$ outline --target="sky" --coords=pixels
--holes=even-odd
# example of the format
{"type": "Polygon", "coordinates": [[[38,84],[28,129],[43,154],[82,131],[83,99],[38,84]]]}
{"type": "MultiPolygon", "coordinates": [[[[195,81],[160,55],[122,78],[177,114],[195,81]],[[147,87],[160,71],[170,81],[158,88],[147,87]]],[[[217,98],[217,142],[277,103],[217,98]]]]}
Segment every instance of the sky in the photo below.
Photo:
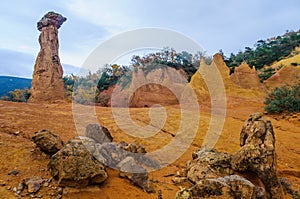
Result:
{"type": "Polygon", "coordinates": [[[38,37],[40,33],[36,27],[36,23],[49,11],[54,11],[60,13],[68,19],[59,30],[60,58],[66,75],[77,71],[76,67],[81,67],[89,55],[102,43],[119,34],[124,32],[142,28],[160,28],[175,31],[197,42],[208,55],[212,55],[222,49],[226,56],[235,53],[247,46],[252,47],[256,41],[283,34],[288,30],[300,30],[300,0],[194,0],[119,0],[27,0],[1,1],[0,10],[0,75],[7,75],[31,78],[35,59],[39,51],[38,37]]]}

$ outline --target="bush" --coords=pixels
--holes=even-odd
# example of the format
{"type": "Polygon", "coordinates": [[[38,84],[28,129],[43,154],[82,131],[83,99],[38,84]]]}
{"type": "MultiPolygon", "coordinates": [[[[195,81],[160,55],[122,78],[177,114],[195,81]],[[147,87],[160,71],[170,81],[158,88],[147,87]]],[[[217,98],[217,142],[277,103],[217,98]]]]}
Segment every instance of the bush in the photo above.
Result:
{"type": "Polygon", "coordinates": [[[0,99],[3,100],[7,101],[22,102],[27,102],[30,97],[31,94],[29,89],[25,88],[26,89],[15,89],[14,91],[10,91],[8,96],[2,96],[0,99]]]}
{"type": "Polygon", "coordinates": [[[279,87],[275,88],[268,96],[265,101],[266,106],[265,109],[268,113],[279,113],[287,111],[288,112],[296,112],[300,111],[300,86],[298,85],[289,86],[287,85],[288,86],[279,87]]]}
{"type": "Polygon", "coordinates": [[[292,66],[298,66],[298,63],[296,62],[291,63],[292,66]]]}

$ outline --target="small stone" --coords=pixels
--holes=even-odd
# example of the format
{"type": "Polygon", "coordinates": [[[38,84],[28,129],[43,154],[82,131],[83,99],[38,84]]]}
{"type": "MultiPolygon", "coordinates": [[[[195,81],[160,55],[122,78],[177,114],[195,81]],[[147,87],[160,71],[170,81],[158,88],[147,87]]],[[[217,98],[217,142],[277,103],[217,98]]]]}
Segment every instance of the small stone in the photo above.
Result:
{"type": "Polygon", "coordinates": [[[15,175],[19,174],[19,171],[17,170],[12,170],[8,172],[8,175],[15,175]]]}
{"type": "Polygon", "coordinates": [[[62,197],[62,195],[57,195],[55,199],[61,199],[62,197]]]}
{"type": "Polygon", "coordinates": [[[17,187],[14,187],[13,190],[15,192],[17,192],[17,187]]]}
{"type": "Polygon", "coordinates": [[[48,179],[47,182],[50,183],[51,183],[53,178],[52,177],[48,179]]]}
{"type": "Polygon", "coordinates": [[[2,180],[0,180],[0,186],[6,186],[6,182],[2,180]]]}
{"type": "Polygon", "coordinates": [[[44,187],[48,187],[49,185],[48,181],[47,183],[46,181],[43,185],[44,187]]]}
{"type": "Polygon", "coordinates": [[[174,177],[172,180],[173,183],[178,184],[182,183],[187,181],[187,178],[185,177],[174,177]]]}
{"type": "Polygon", "coordinates": [[[44,195],[40,194],[36,197],[39,198],[43,198],[43,196],[44,195]]]}
{"type": "Polygon", "coordinates": [[[23,191],[24,187],[24,183],[22,182],[18,184],[17,190],[19,191],[23,191]]]}
{"type": "Polygon", "coordinates": [[[25,184],[26,184],[28,189],[28,193],[35,193],[39,191],[40,189],[40,184],[42,181],[42,179],[38,177],[34,178],[30,178],[25,180],[25,184]]]}
{"type": "Polygon", "coordinates": [[[62,195],[63,193],[63,189],[60,187],[59,186],[57,190],[59,195],[62,195]]]}
{"type": "Polygon", "coordinates": [[[21,190],[17,190],[16,193],[18,195],[19,195],[23,192],[21,190]]]}
{"type": "Polygon", "coordinates": [[[8,185],[7,190],[11,190],[11,186],[9,186],[8,185]]]}
{"type": "Polygon", "coordinates": [[[20,131],[15,131],[17,132],[12,133],[17,136],[18,135],[22,132],[20,131]]]}

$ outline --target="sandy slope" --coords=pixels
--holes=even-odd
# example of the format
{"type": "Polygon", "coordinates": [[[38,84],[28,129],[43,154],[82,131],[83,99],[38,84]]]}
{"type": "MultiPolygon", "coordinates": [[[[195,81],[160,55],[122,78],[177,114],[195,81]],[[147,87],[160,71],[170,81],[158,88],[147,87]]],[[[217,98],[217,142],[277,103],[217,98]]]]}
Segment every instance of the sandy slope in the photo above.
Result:
{"type": "MultiPolygon", "coordinates": [[[[6,189],[9,187],[16,187],[21,180],[27,177],[39,176],[43,178],[51,178],[47,170],[48,157],[35,150],[34,144],[29,140],[36,130],[48,129],[60,135],[65,141],[77,135],[77,131],[81,132],[81,129],[76,130],[72,112],[72,104],[65,103],[49,104],[40,104],[18,103],[0,101],[0,180],[6,181],[6,186],[0,187],[0,198],[14,198],[13,192],[6,189]],[[8,171],[18,169],[20,172],[17,176],[7,175],[8,171]]],[[[280,177],[287,177],[293,184],[293,188],[300,191],[300,147],[299,143],[300,137],[300,113],[283,118],[280,116],[274,116],[271,118],[275,131],[279,173],[280,177]]],[[[115,141],[123,141],[132,142],[137,140],[145,146],[148,152],[155,151],[166,145],[174,139],[171,135],[177,133],[181,119],[181,110],[177,107],[166,107],[167,119],[162,131],[147,139],[139,139],[124,132],[116,125],[115,120],[110,108],[96,107],[96,113],[99,123],[107,127],[113,135],[115,141]]],[[[106,199],[123,198],[157,198],[157,193],[148,194],[132,185],[127,180],[118,178],[118,172],[108,168],[109,179],[103,184],[99,186],[94,186],[81,190],[66,188],[64,198],[102,198],[106,199]]],[[[201,115],[196,136],[186,152],[177,160],[166,167],[150,173],[150,178],[156,191],[162,190],[163,198],[174,198],[175,194],[180,188],[173,184],[169,175],[174,173],[185,165],[186,161],[190,159],[193,151],[201,146],[209,125],[211,118],[208,109],[202,108],[201,115]]],[[[230,99],[224,128],[216,146],[217,149],[233,153],[239,149],[239,134],[243,124],[250,113],[264,110],[261,102],[255,100],[246,102],[242,100],[230,99]]],[[[149,109],[143,108],[141,109],[130,109],[131,118],[139,125],[144,126],[150,122],[149,109]]],[[[50,194],[54,191],[50,189],[42,188],[39,192],[46,198],[51,198],[50,194]]],[[[83,114],[82,119],[88,120],[83,114]]]]}

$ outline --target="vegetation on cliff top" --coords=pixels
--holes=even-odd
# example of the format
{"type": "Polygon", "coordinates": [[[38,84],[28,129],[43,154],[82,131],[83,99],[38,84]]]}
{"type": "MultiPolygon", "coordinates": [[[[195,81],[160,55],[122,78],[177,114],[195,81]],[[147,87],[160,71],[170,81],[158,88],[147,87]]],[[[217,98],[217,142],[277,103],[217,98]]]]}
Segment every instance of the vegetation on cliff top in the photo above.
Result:
{"type": "Polygon", "coordinates": [[[228,67],[233,68],[240,65],[245,60],[252,68],[253,66],[257,69],[261,69],[266,65],[270,65],[276,61],[278,61],[286,57],[291,54],[294,49],[298,46],[300,46],[300,30],[298,31],[287,31],[284,35],[275,37],[265,40],[261,40],[257,41],[253,48],[245,47],[245,51],[241,51],[236,54],[231,53],[230,58],[224,57],[225,61],[228,67]]]}

